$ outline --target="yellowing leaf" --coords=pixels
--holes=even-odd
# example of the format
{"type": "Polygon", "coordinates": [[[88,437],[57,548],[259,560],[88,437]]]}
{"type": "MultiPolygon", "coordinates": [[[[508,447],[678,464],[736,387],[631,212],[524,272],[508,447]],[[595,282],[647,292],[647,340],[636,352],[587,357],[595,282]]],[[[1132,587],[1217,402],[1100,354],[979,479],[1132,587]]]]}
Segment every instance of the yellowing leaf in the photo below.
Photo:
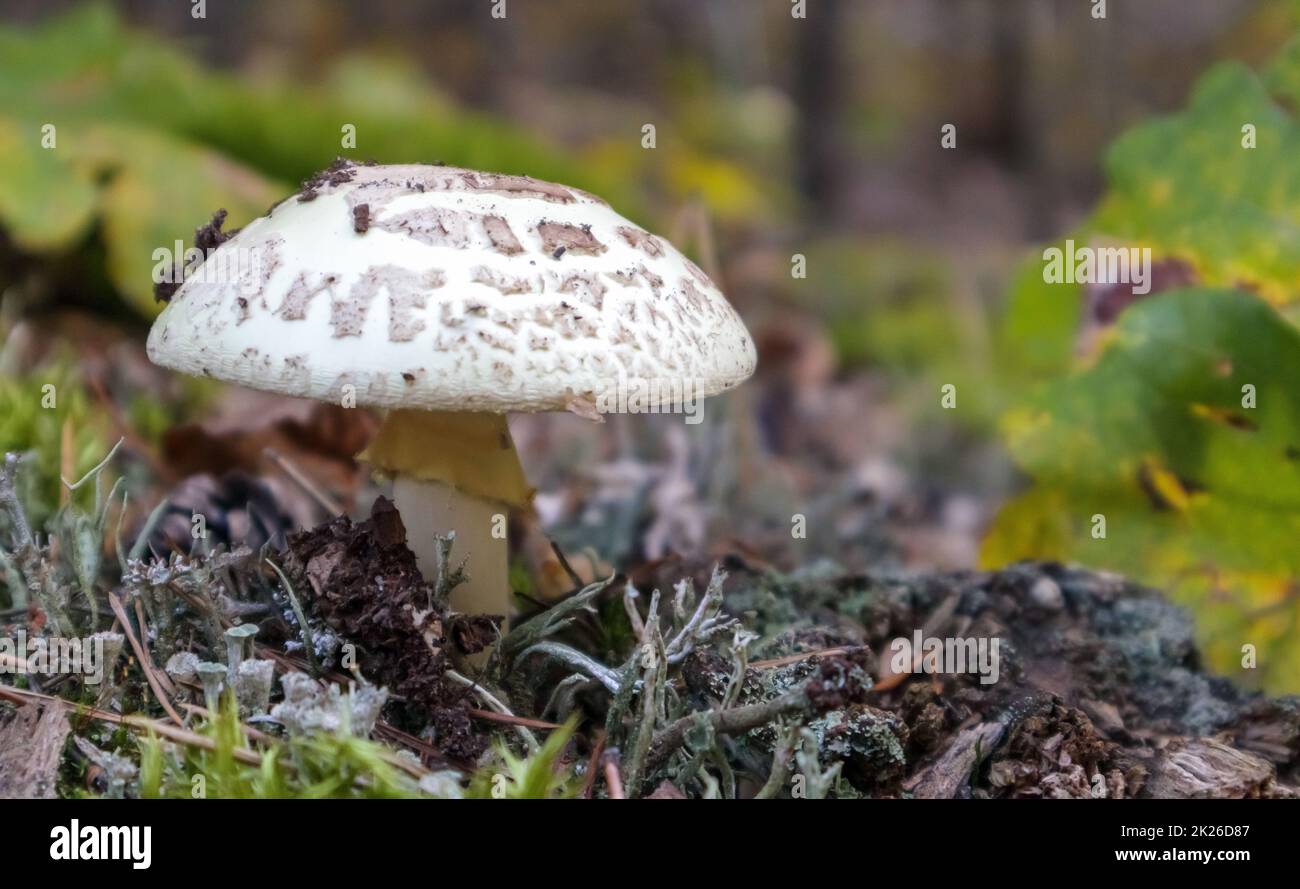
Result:
{"type": "Polygon", "coordinates": [[[1300,575],[1300,478],[1300,333],[1264,302],[1240,291],[1199,289],[1169,292],[1136,304],[1121,315],[1114,335],[1094,367],[1050,382],[1003,421],[1011,451],[1037,486],[1004,507],[984,542],[982,560],[988,567],[1023,558],[1062,559],[1120,571],[1168,590],[1174,598],[1192,607],[1203,639],[1217,669],[1238,672],[1241,645],[1255,645],[1260,653],[1257,673],[1235,674],[1246,683],[1256,679],[1275,691],[1300,690],[1293,629],[1300,624],[1300,600],[1295,579],[1300,575]],[[1104,537],[1097,534],[1099,515],[1104,521],[1104,537]]]}

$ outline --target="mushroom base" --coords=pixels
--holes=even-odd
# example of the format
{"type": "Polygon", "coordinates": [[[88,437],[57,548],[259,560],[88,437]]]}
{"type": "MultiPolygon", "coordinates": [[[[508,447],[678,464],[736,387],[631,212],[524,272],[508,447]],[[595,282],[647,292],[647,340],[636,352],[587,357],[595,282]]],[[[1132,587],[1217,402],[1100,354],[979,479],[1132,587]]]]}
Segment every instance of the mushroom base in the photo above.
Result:
{"type": "Polygon", "coordinates": [[[436,536],[456,532],[450,562],[455,566],[464,561],[467,581],[450,591],[450,605],[454,611],[470,614],[504,615],[508,620],[511,610],[511,590],[508,577],[507,509],[504,504],[488,501],[462,492],[446,482],[422,480],[406,475],[397,475],[393,484],[393,498],[407,532],[407,545],[416,556],[420,571],[431,583],[439,567],[436,536]]]}

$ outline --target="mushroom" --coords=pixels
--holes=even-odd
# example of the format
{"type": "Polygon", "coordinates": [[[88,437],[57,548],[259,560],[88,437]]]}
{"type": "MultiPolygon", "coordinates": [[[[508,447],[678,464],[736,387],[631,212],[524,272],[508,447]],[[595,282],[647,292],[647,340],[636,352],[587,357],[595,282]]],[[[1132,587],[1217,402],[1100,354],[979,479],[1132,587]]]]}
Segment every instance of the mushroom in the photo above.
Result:
{"type": "Polygon", "coordinates": [[[363,459],[392,479],[394,497],[420,568],[429,577],[438,569],[438,537],[454,531],[457,556],[465,559],[468,579],[450,594],[454,611],[509,616],[505,519],[510,508],[528,508],[532,495],[511,438],[506,413],[569,410],[596,420],[603,412],[664,411],[734,387],[754,371],[755,347],[739,316],[705,274],[667,242],[629,222],[598,198],[576,189],[527,177],[423,165],[358,165],[342,160],[306,182],[302,191],[220,243],[175,292],[150,331],[147,354],[160,366],[288,395],[386,409],[386,419],[363,459]]]}

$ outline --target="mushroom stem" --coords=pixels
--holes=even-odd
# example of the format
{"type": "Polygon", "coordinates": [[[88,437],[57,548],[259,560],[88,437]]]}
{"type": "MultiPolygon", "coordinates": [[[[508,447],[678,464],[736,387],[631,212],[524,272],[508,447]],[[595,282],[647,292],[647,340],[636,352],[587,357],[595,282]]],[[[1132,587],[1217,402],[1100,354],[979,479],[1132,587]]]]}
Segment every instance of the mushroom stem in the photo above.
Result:
{"type": "Polygon", "coordinates": [[[527,508],[531,497],[504,415],[476,412],[432,412],[413,410],[391,410],[370,448],[360,456],[376,469],[392,476],[394,501],[407,531],[407,542],[427,580],[435,581],[439,567],[438,537],[456,532],[451,557],[454,565],[465,559],[467,581],[450,591],[450,606],[461,613],[509,616],[511,593],[508,578],[507,516],[511,508],[527,508]]]}
{"type": "Polygon", "coordinates": [[[469,495],[444,482],[421,480],[408,475],[397,475],[393,483],[393,498],[407,532],[407,545],[416,556],[420,571],[431,584],[437,576],[439,556],[437,538],[455,532],[449,571],[464,560],[467,580],[450,591],[450,606],[454,611],[470,614],[498,614],[509,618],[511,594],[508,577],[508,543],[504,534],[493,536],[494,525],[504,526],[505,506],[469,495]]]}

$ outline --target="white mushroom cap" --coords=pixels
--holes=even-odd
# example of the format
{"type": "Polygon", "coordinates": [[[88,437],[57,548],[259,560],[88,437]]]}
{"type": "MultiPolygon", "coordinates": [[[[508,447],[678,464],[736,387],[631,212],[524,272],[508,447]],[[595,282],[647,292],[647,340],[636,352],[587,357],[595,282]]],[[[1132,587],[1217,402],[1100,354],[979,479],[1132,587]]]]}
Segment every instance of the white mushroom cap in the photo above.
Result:
{"type": "Polygon", "coordinates": [[[745,380],[755,368],[755,346],[738,315],[704,273],[667,242],[635,226],[597,198],[576,189],[523,177],[425,165],[380,166],[341,164],[314,178],[307,187],[225,241],[185,281],[156,321],[148,339],[148,357],[162,366],[289,395],[336,401],[351,387],[357,403],[390,408],[496,412],[552,410],[617,396],[619,386],[636,389],[646,406],[716,394],[745,380]]]}

